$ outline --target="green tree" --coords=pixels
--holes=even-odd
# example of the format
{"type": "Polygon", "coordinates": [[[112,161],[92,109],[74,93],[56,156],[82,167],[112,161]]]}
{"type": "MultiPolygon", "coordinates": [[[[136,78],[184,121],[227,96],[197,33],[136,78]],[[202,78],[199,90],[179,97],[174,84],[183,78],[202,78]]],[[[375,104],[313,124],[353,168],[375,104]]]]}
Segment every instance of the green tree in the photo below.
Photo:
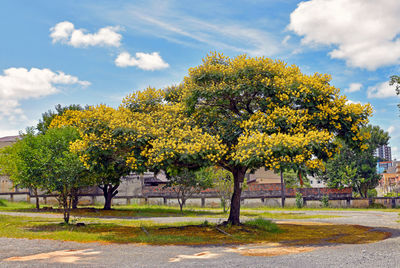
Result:
{"type": "Polygon", "coordinates": [[[212,182],[210,178],[204,175],[203,170],[195,171],[185,168],[184,168],[179,171],[174,170],[166,172],[169,174],[169,183],[166,185],[172,187],[177,196],[177,198],[180,208],[181,213],[183,213],[183,207],[185,206],[186,202],[193,194],[198,193],[202,190],[212,187],[212,182]]]}
{"type": "Polygon", "coordinates": [[[388,133],[376,126],[369,125],[361,130],[363,131],[361,132],[368,133],[369,138],[364,142],[368,145],[368,149],[362,150],[351,148],[342,142],[342,147],[339,154],[336,155],[326,163],[326,171],[321,176],[327,183],[329,187],[339,187],[351,186],[356,193],[363,197],[368,197],[368,190],[373,189],[378,185],[380,177],[376,170],[376,166],[378,158],[374,156],[374,153],[379,146],[387,145],[390,137],[388,133]]]}
{"type": "Polygon", "coordinates": [[[230,200],[232,196],[234,187],[232,173],[224,169],[213,166],[212,167],[204,168],[203,167],[201,176],[210,178],[212,182],[212,186],[219,196],[221,205],[225,214],[229,205],[230,200]]]}
{"type": "Polygon", "coordinates": [[[22,135],[22,138],[12,145],[2,149],[0,155],[0,171],[4,174],[8,175],[15,185],[19,187],[32,189],[36,198],[36,209],[40,209],[38,193],[41,190],[45,189],[46,185],[44,177],[47,171],[46,162],[49,161],[49,155],[44,154],[41,142],[39,137],[35,135],[33,128],[28,128],[27,133],[22,135]]]}
{"type": "MultiPolygon", "coordinates": [[[[283,173],[284,181],[286,187],[291,188],[296,188],[301,187],[299,179],[298,172],[296,172],[292,170],[288,170],[283,173]]],[[[303,182],[304,186],[309,187],[311,187],[309,180],[307,177],[307,174],[305,174],[303,173],[302,179],[303,177],[303,182]]]]}
{"type": "Polygon", "coordinates": [[[52,129],[48,129],[44,135],[38,135],[40,142],[42,154],[47,156],[47,160],[44,164],[46,171],[43,178],[46,183],[45,187],[48,193],[57,193],[57,198],[60,205],[63,209],[64,217],[64,222],[68,224],[70,217],[70,212],[75,195],[75,190],[81,187],[86,186],[93,185],[94,182],[76,153],[70,152],[69,147],[71,142],[73,142],[79,138],[78,132],[73,127],[64,127],[66,128],[52,129]]]}

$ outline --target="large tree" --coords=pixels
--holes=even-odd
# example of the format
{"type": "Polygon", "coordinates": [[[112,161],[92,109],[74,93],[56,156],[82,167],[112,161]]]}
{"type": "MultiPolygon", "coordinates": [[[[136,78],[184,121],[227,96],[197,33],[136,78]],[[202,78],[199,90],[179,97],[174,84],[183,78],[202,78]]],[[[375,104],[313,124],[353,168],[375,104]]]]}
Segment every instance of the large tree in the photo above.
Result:
{"type": "Polygon", "coordinates": [[[268,168],[278,170],[283,167],[297,170],[302,166],[310,169],[323,168],[322,159],[332,156],[338,149],[333,137],[340,136],[352,147],[362,147],[364,137],[360,130],[368,121],[371,110],[370,105],[348,104],[345,96],[340,96],[340,90],[329,84],[330,76],[321,74],[303,75],[297,66],[287,66],[284,62],[263,58],[251,58],[244,55],[230,58],[214,53],[205,58],[200,66],[191,68],[180,89],[181,100],[185,105],[186,114],[195,121],[197,127],[206,133],[221,140],[224,153],[215,159],[218,165],[232,172],[234,179],[234,190],[228,222],[235,225],[239,224],[241,187],[246,172],[264,166],[268,168]]]}

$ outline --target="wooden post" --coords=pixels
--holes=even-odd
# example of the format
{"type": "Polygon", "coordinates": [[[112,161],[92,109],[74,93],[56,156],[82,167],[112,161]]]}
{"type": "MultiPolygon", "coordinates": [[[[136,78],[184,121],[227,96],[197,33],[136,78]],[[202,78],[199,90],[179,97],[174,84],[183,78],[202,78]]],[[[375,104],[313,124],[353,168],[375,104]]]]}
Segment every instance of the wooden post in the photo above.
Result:
{"type": "Polygon", "coordinates": [[[280,172],[281,180],[281,201],[282,209],[285,205],[285,188],[283,176],[283,171],[282,168],[280,172]]]}
{"type": "Polygon", "coordinates": [[[163,197],[163,204],[166,205],[167,205],[167,198],[165,197],[163,197]]]}
{"type": "Polygon", "coordinates": [[[203,196],[201,199],[201,207],[204,208],[205,206],[205,199],[203,196]]]}

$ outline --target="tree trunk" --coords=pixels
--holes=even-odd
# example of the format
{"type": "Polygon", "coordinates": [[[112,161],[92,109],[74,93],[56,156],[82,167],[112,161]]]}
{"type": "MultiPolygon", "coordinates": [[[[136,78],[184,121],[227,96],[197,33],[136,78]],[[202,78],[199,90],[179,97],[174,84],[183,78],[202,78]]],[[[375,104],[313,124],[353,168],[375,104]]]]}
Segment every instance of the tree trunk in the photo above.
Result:
{"type": "Polygon", "coordinates": [[[119,187],[119,183],[114,186],[110,185],[112,184],[107,184],[103,186],[105,187],[99,187],[103,190],[104,200],[105,198],[104,210],[109,210],[111,209],[112,199],[114,196],[118,194],[117,188],[119,187]]]}
{"type": "Polygon", "coordinates": [[[240,211],[241,193],[242,189],[241,187],[244,180],[246,169],[247,168],[240,167],[238,168],[233,169],[232,173],[234,178],[234,190],[231,201],[230,215],[227,221],[228,224],[236,225],[240,225],[240,211]]]}
{"type": "Polygon", "coordinates": [[[281,203],[283,209],[285,205],[285,186],[283,176],[283,172],[281,169],[280,173],[281,179],[281,203]]]}
{"type": "Polygon", "coordinates": [[[40,206],[39,201],[38,192],[37,188],[34,188],[34,192],[36,200],[36,209],[39,210],[40,210],[40,206]]]}
{"type": "Polygon", "coordinates": [[[299,170],[298,174],[300,182],[300,186],[301,188],[305,185],[304,184],[302,177],[301,171],[299,170]]]}
{"type": "Polygon", "coordinates": [[[73,188],[72,191],[72,209],[77,209],[78,204],[79,200],[79,189],[75,188],[73,188]]]}

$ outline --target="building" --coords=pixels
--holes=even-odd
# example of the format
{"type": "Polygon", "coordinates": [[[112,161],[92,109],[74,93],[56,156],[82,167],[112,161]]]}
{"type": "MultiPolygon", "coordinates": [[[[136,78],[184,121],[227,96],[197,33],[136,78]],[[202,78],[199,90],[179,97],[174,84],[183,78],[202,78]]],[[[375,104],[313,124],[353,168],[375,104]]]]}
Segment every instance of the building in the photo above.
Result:
{"type": "Polygon", "coordinates": [[[318,178],[316,178],[312,176],[307,176],[308,179],[310,184],[311,188],[323,188],[327,187],[326,183],[322,180],[318,178]]]}
{"type": "Polygon", "coordinates": [[[248,185],[250,183],[262,184],[279,183],[281,182],[280,175],[272,171],[265,168],[260,168],[253,172],[249,173],[246,174],[247,181],[248,185]]]}
{"type": "Polygon", "coordinates": [[[391,161],[379,161],[381,162],[377,162],[377,172],[378,174],[382,174],[386,172],[389,168],[393,167],[393,162],[391,161]]]}
{"type": "Polygon", "coordinates": [[[378,147],[375,153],[375,157],[376,155],[380,160],[387,161],[392,161],[391,151],[391,147],[386,145],[385,145],[378,147]]]}

